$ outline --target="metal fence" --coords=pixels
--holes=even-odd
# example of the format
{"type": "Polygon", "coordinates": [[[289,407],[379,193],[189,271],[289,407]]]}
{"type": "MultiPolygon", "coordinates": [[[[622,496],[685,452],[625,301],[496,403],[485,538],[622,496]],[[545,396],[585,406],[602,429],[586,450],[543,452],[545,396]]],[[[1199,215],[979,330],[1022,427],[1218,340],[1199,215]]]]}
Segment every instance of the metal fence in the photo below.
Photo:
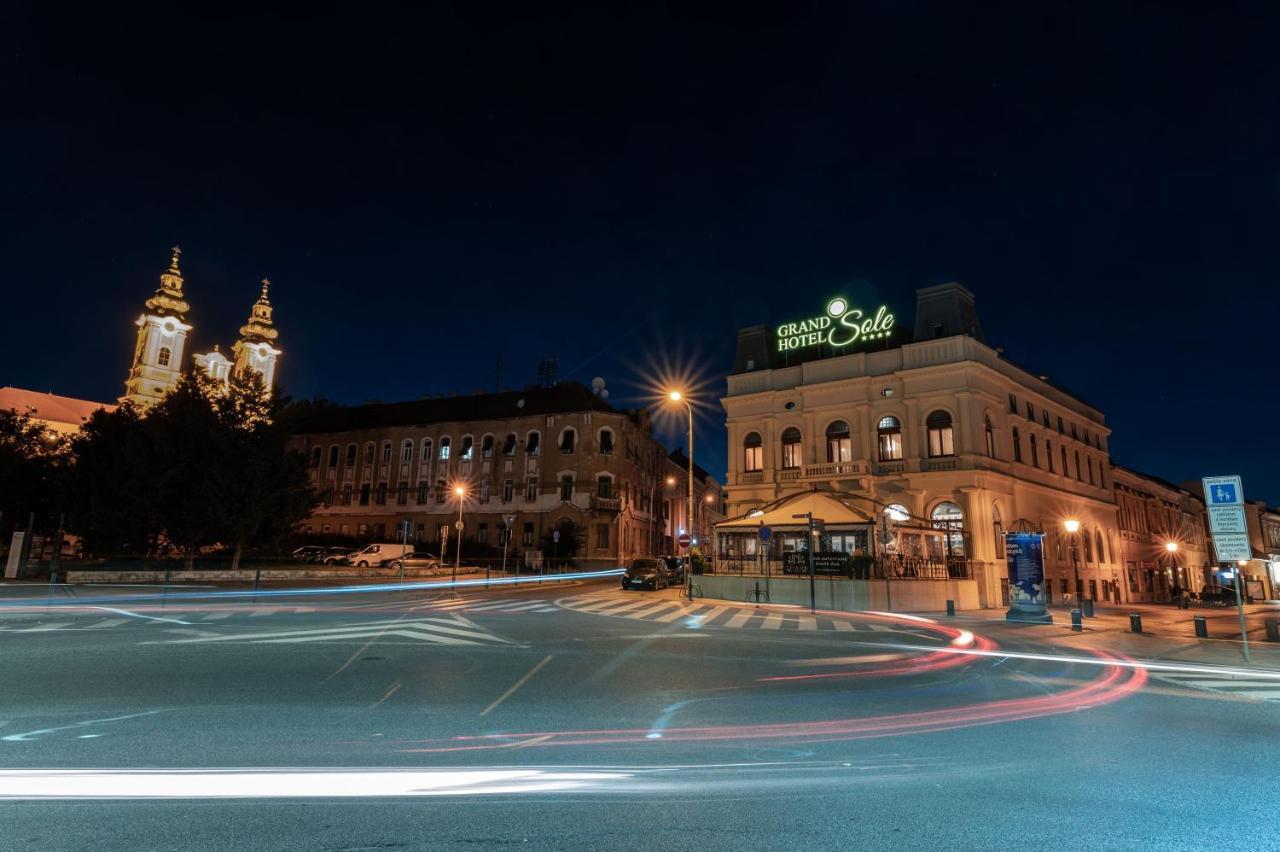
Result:
{"type": "MultiPolygon", "coordinates": [[[[844,564],[834,568],[830,560],[822,560],[822,567],[814,566],[817,576],[862,580],[963,580],[974,579],[980,562],[960,557],[949,557],[941,560],[907,557],[893,557],[881,558],[862,556],[850,556],[844,564]]],[[[802,561],[798,571],[795,564],[780,559],[746,555],[720,555],[703,572],[741,576],[808,576],[808,568],[802,561]]]]}

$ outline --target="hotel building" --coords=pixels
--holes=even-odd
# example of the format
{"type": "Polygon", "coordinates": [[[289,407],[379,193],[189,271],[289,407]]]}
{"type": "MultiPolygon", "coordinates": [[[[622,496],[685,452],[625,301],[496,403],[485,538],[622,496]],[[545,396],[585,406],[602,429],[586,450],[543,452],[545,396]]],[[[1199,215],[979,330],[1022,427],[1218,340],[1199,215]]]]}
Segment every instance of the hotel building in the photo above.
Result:
{"type": "Polygon", "coordinates": [[[614,564],[654,552],[669,537],[668,520],[657,517],[662,508],[684,503],[685,478],[668,487],[668,453],[653,437],[647,410],[619,410],[578,382],[565,382],[549,387],[347,407],[317,407],[304,417],[292,439],[294,448],[308,456],[312,484],[323,497],[303,531],[366,540],[399,540],[398,530],[408,521],[414,542],[424,549],[437,551],[444,536],[452,543],[459,508],[454,489],[462,484],[464,539],[500,549],[507,518],[511,518],[510,556],[528,565],[537,562],[543,534],[569,519],[585,533],[579,564],[614,564]]]}
{"type": "MultiPolygon", "coordinates": [[[[944,593],[960,606],[1005,607],[1010,599],[1002,533],[1015,525],[1044,530],[1045,596],[1056,602],[1071,593],[1077,568],[1080,593],[1102,600],[1110,597],[1120,570],[1116,509],[1108,450],[1109,431],[1102,412],[1043,377],[1010,361],[986,341],[971,291],[954,282],[917,291],[913,334],[900,326],[890,307],[860,306],[841,296],[807,319],[740,330],[735,366],[722,402],[727,418],[729,452],[727,484],[728,522],[717,529],[717,571],[753,571],[766,557],[779,574],[787,552],[804,542],[803,521],[787,518],[807,510],[843,521],[828,525],[819,549],[898,560],[891,577],[932,577],[949,582],[944,593]],[[779,522],[766,554],[757,553],[748,525],[763,516],[779,522]],[[1079,521],[1078,533],[1065,533],[1066,520],[1079,521]]],[[[894,608],[930,605],[935,602],[892,590],[894,608]]]]}

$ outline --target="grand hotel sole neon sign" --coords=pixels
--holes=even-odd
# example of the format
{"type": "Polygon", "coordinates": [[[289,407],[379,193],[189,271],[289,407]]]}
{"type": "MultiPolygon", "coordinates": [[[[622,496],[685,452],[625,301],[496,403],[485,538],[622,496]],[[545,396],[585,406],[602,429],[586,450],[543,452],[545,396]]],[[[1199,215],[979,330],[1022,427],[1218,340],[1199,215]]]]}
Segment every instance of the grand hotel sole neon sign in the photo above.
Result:
{"type": "Polygon", "coordinates": [[[840,350],[858,342],[889,337],[896,317],[882,304],[873,315],[868,316],[860,309],[850,307],[846,299],[837,296],[829,302],[824,315],[795,322],[781,324],[776,330],[778,351],[789,351],[824,344],[840,350]]]}

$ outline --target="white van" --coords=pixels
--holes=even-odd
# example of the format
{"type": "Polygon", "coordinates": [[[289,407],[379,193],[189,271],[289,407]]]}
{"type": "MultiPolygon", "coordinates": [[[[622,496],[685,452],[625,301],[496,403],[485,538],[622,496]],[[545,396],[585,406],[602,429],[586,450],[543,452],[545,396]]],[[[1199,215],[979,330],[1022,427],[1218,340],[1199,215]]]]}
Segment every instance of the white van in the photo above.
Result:
{"type": "Polygon", "coordinates": [[[388,560],[399,559],[413,551],[413,546],[399,543],[372,543],[363,547],[346,557],[348,564],[358,567],[378,566],[388,560]]]}

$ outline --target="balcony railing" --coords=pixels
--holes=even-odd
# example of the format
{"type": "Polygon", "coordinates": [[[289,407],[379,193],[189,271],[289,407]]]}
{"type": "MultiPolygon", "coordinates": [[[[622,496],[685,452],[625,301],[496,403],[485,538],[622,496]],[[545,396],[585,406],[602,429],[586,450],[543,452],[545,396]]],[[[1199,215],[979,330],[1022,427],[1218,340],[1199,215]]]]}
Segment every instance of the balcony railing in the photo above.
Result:
{"type": "Polygon", "coordinates": [[[878,475],[894,474],[903,472],[906,463],[902,460],[895,460],[897,461],[879,462],[873,466],[874,473],[878,475]]]}
{"type": "Polygon", "coordinates": [[[924,471],[944,471],[957,470],[959,466],[958,459],[953,457],[947,458],[933,458],[925,459],[922,466],[924,471]]]}
{"type": "Polygon", "coordinates": [[[741,484],[746,485],[760,484],[763,480],[763,471],[753,471],[740,474],[740,480],[741,484]]]}
{"type": "Polygon", "coordinates": [[[778,481],[783,482],[796,480],[800,474],[800,468],[789,468],[780,470],[777,477],[778,481]]]}
{"type": "Polygon", "coordinates": [[[825,479],[856,476],[862,475],[865,471],[863,462],[859,460],[804,465],[804,479],[825,479]]]}
{"type": "Polygon", "coordinates": [[[593,510],[616,512],[621,510],[621,498],[602,497],[597,495],[591,495],[591,506],[593,510]]]}

